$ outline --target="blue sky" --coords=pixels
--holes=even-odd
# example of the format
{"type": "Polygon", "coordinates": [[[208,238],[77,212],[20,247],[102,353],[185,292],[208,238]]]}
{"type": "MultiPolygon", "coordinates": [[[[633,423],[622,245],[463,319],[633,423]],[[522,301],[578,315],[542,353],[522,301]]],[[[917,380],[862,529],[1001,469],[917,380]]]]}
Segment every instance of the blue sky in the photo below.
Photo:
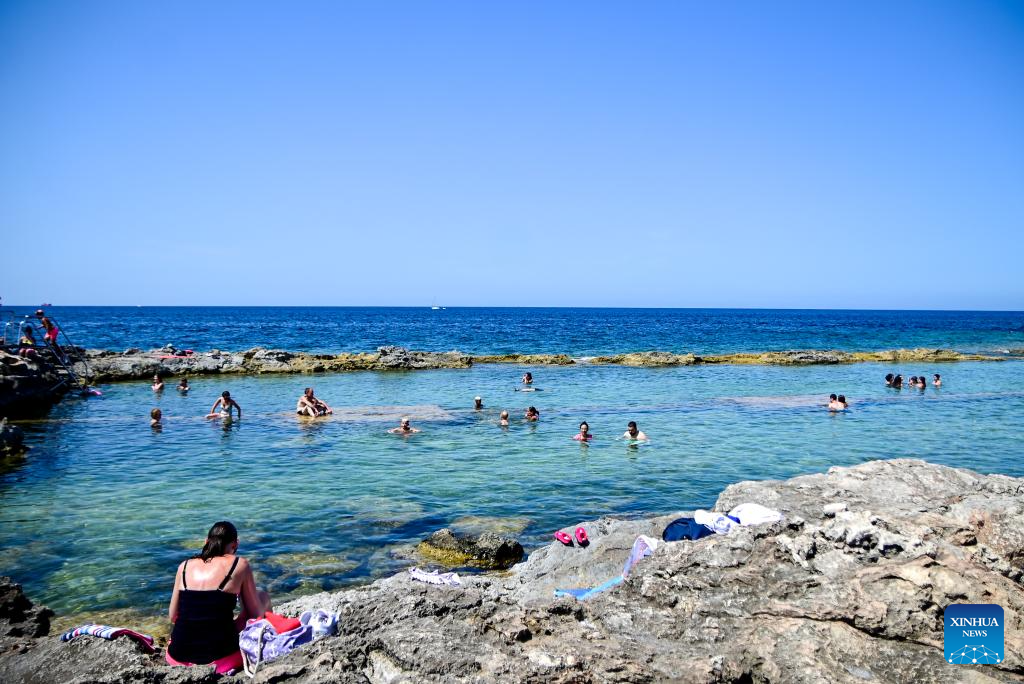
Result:
{"type": "Polygon", "coordinates": [[[205,304],[675,306],[1024,309],[1024,4],[991,2],[768,3],[56,2],[0,0],[0,296],[10,304],[205,304]]]}

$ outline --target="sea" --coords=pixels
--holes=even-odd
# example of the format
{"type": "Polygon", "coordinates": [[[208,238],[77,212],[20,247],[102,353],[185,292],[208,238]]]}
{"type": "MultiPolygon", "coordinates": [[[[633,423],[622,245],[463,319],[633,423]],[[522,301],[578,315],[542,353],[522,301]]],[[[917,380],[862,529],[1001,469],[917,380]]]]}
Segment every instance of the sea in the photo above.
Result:
{"type": "MultiPolygon", "coordinates": [[[[174,379],[158,394],[144,381],[99,385],[102,396],[64,399],[43,419],[20,422],[31,450],[24,461],[0,469],[0,572],[23,584],[28,595],[70,621],[114,617],[136,623],[165,616],[176,564],[195,553],[213,522],[230,519],[240,530],[240,553],[252,560],[259,581],[277,600],[355,585],[429,562],[416,553],[416,543],[442,526],[466,533],[496,531],[520,539],[528,553],[552,541],[553,531],[602,516],[637,517],[711,508],[722,488],[739,480],[791,477],[882,458],[916,458],[982,472],[1024,476],[1024,362],[1012,354],[1024,347],[1024,312],[465,308],[53,307],[48,310],[77,345],[116,350],[163,347],[239,350],[257,346],[319,352],[372,351],[382,345],[477,354],[562,352],[577,358],[643,350],[713,354],[795,349],[867,351],[911,347],[936,347],[1006,356],[1002,361],[789,367],[724,365],[652,369],[580,364],[565,367],[478,364],[469,369],[289,376],[194,377],[188,394],[176,392],[174,379]],[[333,417],[315,420],[295,416],[295,400],[308,385],[335,409],[333,417]],[[208,421],[203,417],[224,389],[244,407],[241,421],[208,421]],[[943,377],[942,388],[892,390],[882,378],[889,373],[943,377]],[[851,409],[836,415],[824,407],[829,393],[846,394],[851,409]],[[621,437],[631,419],[651,438],[639,446],[621,437]],[[408,438],[388,433],[403,415],[422,431],[408,438]],[[588,445],[571,440],[585,420],[596,438],[588,445]],[[165,416],[162,431],[149,429],[149,411],[158,406],[165,416]],[[519,378],[532,371],[537,391],[523,393],[519,378]],[[528,405],[541,411],[538,423],[522,420],[528,405]],[[510,411],[511,426],[498,425],[501,410],[510,411]],[[483,397],[484,410],[473,410],[473,397],[483,397]]],[[[16,324],[35,307],[10,307],[6,321],[16,324]]]]}

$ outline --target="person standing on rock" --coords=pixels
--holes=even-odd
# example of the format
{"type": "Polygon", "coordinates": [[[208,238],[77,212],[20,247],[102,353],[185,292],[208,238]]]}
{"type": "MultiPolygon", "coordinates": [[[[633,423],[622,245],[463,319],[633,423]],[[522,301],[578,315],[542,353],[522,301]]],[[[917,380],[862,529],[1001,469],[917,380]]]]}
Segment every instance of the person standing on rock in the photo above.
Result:
{"type": "Polygon", "coordinates": [[[221,396],[217,399],[206,418],[209,419],[220,418],[231,419],[232,415],[232,407],[237,411],[237,415],[240,420],[242,414],[242,410],[240,406],[231,396],[229,391],[224,391],[221,396]]]}
{"type": "Polygon", "coordinates": [[[58,354],[62,353],[57,341],[59,330],[55,324],[46,316],[44,311],[41,309],[35,312],[35,315],[39,320],[45,331],[44,341],[52,347],[58,354]]]}

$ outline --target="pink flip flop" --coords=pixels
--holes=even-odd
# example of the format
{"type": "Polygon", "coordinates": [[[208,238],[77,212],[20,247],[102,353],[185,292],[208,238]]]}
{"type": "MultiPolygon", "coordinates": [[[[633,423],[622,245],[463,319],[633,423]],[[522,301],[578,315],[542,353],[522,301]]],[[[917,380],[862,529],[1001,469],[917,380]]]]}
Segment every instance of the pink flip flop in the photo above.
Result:
{"type": "Polygon", "coordinates": [[[559,531],[554,534],[555,539],[567,546],[571,546],[573,542],[570,536],[566,533],[562,531],[559,531]]]}
{"type": "Polygon", "coordinates": [[[575,533],[575,537],[578,543],[582,546],[587,546],[589,543],[589,539],[587,534],[584,528],[581,526],[576,528],[575,533]]]}

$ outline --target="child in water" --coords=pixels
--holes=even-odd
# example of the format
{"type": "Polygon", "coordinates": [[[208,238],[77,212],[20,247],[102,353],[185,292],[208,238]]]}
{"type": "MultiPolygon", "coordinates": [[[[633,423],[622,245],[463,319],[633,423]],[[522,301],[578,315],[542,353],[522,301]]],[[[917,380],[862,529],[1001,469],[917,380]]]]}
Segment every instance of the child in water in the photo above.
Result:
{"type": "Polygon", "coordinates": [[[162,414],[161,409],[157,408],[153,408],[150,413],[151,420],[150,425],[153,429],[158,429],[162,428],[162,422],[161,424],[162,414]]]}

